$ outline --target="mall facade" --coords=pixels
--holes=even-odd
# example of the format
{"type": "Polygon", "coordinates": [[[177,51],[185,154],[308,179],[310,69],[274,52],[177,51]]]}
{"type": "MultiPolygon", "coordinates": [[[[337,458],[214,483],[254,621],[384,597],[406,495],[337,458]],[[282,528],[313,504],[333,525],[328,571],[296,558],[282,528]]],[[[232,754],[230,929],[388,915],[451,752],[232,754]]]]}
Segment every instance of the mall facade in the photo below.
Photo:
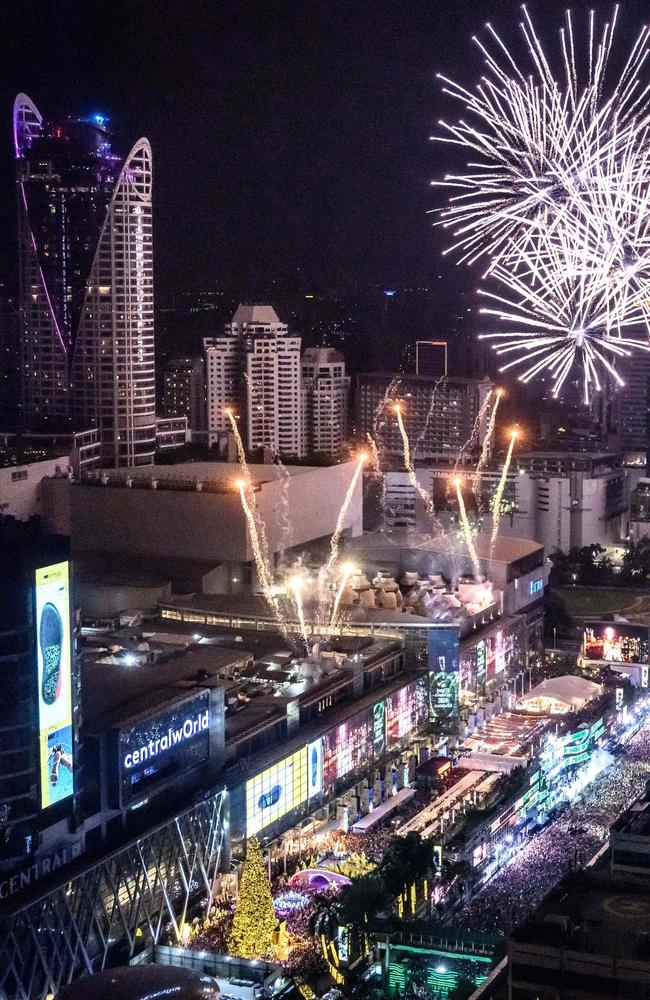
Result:
{"type": "Polygon", "coordinates": [[[504,572],[501,590],[459,607],[456,620],[434,621],[417,614],[392,615],[381,606],[338,627],[335,634],[319,639],[313,628],[305,645],[290,627],[281,632],[255,596],[214,595],[191,599],[161,598],[157,611],[137,624],[81,624],[74,610],[72,566],[62,551],[36,547],[34,558],[21,571],[23,601],[12,640],[30,683],[24,693],[36,739],[23,749],[31,766],[26,807],[13,812],[9,794],[3,808],[3,852],[0,858],[0,996],[24,999],[53,995],[61,985],[107,966],[123,964],[151,943],[181,942],[186,920],[218,891],[243,851],[246,837],[257,835],[266,847],[313,824],[346,829],[406,794],[420,764],[430,756],[446,752],[510,702],[518,685],[524,687],[532,658],[541,655],[541,601],[544,583],[543,552],[525,554],[524,573],[504,572]],[[514,614],[504,613],[503,588],[528,587],[530,574],[543,582],[514,614]]]}

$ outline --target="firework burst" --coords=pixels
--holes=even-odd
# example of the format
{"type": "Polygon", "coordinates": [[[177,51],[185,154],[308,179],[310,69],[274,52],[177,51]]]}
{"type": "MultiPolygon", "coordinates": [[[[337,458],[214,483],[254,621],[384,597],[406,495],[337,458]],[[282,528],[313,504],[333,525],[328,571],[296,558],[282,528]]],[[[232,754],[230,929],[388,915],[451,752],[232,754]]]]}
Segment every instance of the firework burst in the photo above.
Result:
{"type": "MultiPolygon", "coordinates": [[[[450,175],[433,183],[451,190],[449,205],[438,212],[438,224],[450,230],[454,238],[448,250],[467,264],[483,258],[487,273],[504,261],[516,269],[522,243],[543,233],[548,238],[561,229],[578,243],[595,218],[602,219],[600,204],[604,196],[611,202],[613,186],[621,187],[630,170],[646,184],[643,198],[647,198],[647,163],[639,137],[650,121],[647,105],[649,87],[642,84],[640,76],[648,55],[649,27],[643,27],[617,80],[608,88],[608,70],[618,13],[615,6],[611,20],[599,28],[590,12],[586,47],[578,48],[570,11],[560,32],[561,68],[554,73],[525,5],[521,27],[528,63],[523,70],[492,25],[487,24],[488,44],[473,38],[485,57],[486,72],[473,92],[442,76],[445,92],[464,106],[466,115],[453,124],[441,121],[442,134],[431,138],[463,148],[473,157],[464,173],[450,175]]],[[[623,244],[626,231],[624,211],[609,217],[612,244],[623,244]]],[[[590,244],[597,254],[597,243],[590,244]]]]}
{"type": "Polygon", "coordinates": [[[553,395],[557,397],[575,365],[581,368],[584,400],[588,402],[591,392],[602,388],[603,375],[608,374],[619,387],[624,384],[616,368],[616,361],[628,357],[636,350],[650,351],[649,339],[650,303],[632,294],[612,295],[607,283],[595,278],[574,247],[565,246],[563,254],[547,248],[550,263],[542,270],[523,253],[521,274],[514,274],[498,266],[491,274],[505,290],[502,295],[487,289],[479,289],[479,294],[489,302],[480,312],[495,319],[500,327],[496,331],[480,335],[480,339],[489,339],[501,362],[500,372],[512,370],[524,384],[543,373],[549,374],[553,382],[553,395]]]}

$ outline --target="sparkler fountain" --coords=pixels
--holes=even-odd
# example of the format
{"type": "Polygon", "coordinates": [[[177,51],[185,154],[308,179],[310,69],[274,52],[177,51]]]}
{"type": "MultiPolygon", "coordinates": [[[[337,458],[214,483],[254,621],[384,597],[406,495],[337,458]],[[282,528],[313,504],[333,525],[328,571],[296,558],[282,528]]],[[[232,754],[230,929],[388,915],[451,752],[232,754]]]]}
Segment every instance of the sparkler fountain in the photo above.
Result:
{"type": "Polygon", "coordinates": [[[289,581],[289,588],[293,597],[300,626],[301,636],[305,645],[305,649],[309,654],[310,644],[305,620],[302,593],[304,582],[300,576],[296,575],[289,581]]]}
{"type": "Polygon", "coordinates": [[[480,582],[482,574],[481,575],[480,565],[473,539],[462,492],[462,478],[456,477],[453,482],[456,490],[462,529],[464,538],[473,566],[476,581],[480,582]]]}
{"type": "MultiPolygon", "coordinates": [[[[481,453],[476,469],[472,477],[472,489],[478,503],[480,497],[480,493],[482,473],[489,457],[490,446],[494,433],[498,406],[503,394],[503,389],[497,389],[495,397],[494,405],[492,409],[483,441],[481,453]]],[[[486,407],[489,394],[484,404],[486,407]]]]}
{"type": "Polygon", "coordinates": [[[410,482],[413,488],[423,501],[427,515],[432,521],[435,517],[435,511],[432,498],[418,481],[411,456],[409,440],[402,417],[401,403],[397,402],[393,408],[396,415],[398,425],[403,445],[403,459],[410,482]]]}
{"type": "Polygon", "coordinates": [[[492,529],[490,543],[490,558],[492,558],[495,544],[498,536],[501,512],[501,505],[514,448],[515,443],[518,433],[516,429],[511,431],[510,441],[501,475],[492,502],[492,529]]]}
{"type": "Polygon", "coordinates": [[[342,596],[350,578],[353,574],[357,572],[356,568],[352,563],[346,562],[341,567],[341,574],[340,583],[335,598],[330,617],[329,626],[330,633],[337,623],[339,608],[342,596]]]}

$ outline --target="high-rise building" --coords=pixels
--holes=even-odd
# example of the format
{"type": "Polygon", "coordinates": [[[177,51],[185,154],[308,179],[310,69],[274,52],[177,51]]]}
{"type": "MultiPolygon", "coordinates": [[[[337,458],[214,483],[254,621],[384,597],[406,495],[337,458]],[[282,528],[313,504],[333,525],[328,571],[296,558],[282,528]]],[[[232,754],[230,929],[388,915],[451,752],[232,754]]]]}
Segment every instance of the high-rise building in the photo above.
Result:
{"type": "Polygon", "coordinates": [[[308,453],[335,456],[340,454],[344,443],[347,421],[347,403],[349,380],[346,375],[344,358],[340,352],[330,348],[307,348],[302,356],[302,376],[304,400],[304,428],[308,453]]]}
{"type": "Polygon", "coordinates": [[[355,401],[356,429],[358,437],[365,440],[368,433],[379,437],[383,455],[400,460],[403,453],[403,441],[390,403],[401,400],[404,426],[410,439],[412,456],[417,460],[440,462],[454,466],[462,449],[465,461],[473,461],[487,432],[488,414],[484,413],[476,434],[472,432],[491,385],[489,379],[477,380],[460,378],[372,373],[357,375],[355,382],[355,401]]]}
{"type": "Polygon", "coordinates": [[[28,96],[21,94],[15,99],[13,121],[18,190],[20,271],[20,332],[23,417],[27,427],[57,429],[66,424],[77,429],[98,428],[101,437],[103,463],[116,466],[151,464],[155,449],[155,402],[152,227],[152,155],[148,140],[138,140],[125,160],[112,153],[105,121],[101,116],[55,123],[46,121],[28,96]]]}
{"type": "Polygon", "coordinates": [[[640,453],[645,457],[650,447],[650,355],[639,353],[630,358],[621,359],[616,366],[625,383],[624,387],[615,389],[611,394],[611,420],[614,434],[610,434],[610,445],[625,454],[640,453]]]}
{"type": "Polygon", "coordinates": [[[217,439],[219,433],[230,428],[225,409],[230,406],[245,418],[246,432],[241,431],[248,448],[268,447],[275,453],[303,457],[305,450],[303,427],[303,410],[301,377],[300,338],[288,334],[287,325],[281,322],[271,305],[239,305],[231,323],[226,324],[223,335],[205,339],[208,416],[208,434],[210,442],[217,439]]]}
{"type": "Polygon", "coordinates": [[[448,344],[444,341],[427,341],[416,341],[416,374],[430,376],[446,376],[448,372],[448,344]]]}
{"type": "Polygon", "coordinates": [[[166,417],[187,417],[190,431],[194,438],[206,430],[205,367],[203,357],[190,357],[188,358],[175,358],[168,361],[164,370],[163,412],[166,417]]]}

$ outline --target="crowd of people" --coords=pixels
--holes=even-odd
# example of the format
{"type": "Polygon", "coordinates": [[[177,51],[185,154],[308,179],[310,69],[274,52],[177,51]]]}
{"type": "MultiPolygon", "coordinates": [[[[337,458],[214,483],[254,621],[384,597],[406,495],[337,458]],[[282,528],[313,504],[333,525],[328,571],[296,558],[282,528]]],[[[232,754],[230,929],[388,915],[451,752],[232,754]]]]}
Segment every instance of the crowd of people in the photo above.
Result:
{"type": "Polygon", "coordinates": [[[612,760],[609,766],[550,824],[527,842],[481,890],[454,917],[454,922],[463,927],[488,933],[506,934],[527,919],[545,896],[563,876],[578,867],[583,867],[606,841],[610,825],[630,802],[644,791],[646,782],[650,777],[650,724],[646,724],[630,741],[625,754],[612,760]]]}

